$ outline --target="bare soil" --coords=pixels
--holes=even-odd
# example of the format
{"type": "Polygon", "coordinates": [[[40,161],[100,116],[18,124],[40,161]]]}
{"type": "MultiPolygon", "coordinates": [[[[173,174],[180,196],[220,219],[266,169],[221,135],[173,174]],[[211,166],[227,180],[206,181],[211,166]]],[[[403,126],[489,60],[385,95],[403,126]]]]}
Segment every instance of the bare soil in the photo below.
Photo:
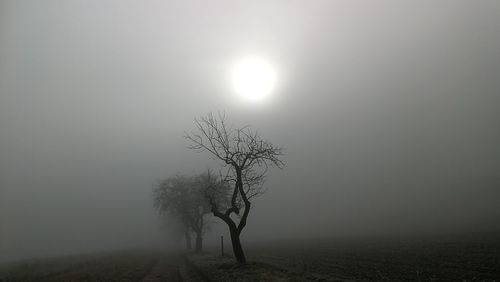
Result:
{"type": "Polygon", "coordinates": [[[263,243],[248,244],[244,245],[250,266],[240,270],[231,257],[222,258],[215,253],[191,258],[205,271],[211,275],[213,281],[275,281],[281,279],[285,281],[500,281],[500,234],[481,234],[457,236],[444,236],[384,238],[328,239],[279,241],[263,243]]]}
{"type": "Polygon", "coordinates": [[[144,281],[148,282],[167,281],[181,281],[178,270],[178,259],[173,257],[151,252],[119,252],[110,254],[102,254],[75,256],[46,259],[29,260],[18,262],[4,264],[0,266],[0,281],[4,282],[9,281],[38,281],[43,282],[50,281],[54,282],[73,281],[144,281]]]}
{"type": "Polygon", "coordinates": [[[500,281],[500,233],[463,236],[447,236],[431,237],[332,239],[273,241],[262,243],[248,243],[244,244],[249,264],[241,266],[228,254],[222,258],[215,248],[202,254],[185,254],[191,266],[181,257],[156,252],[120,252],[23,261],[0,264],[0,281],[142,281],[146,282],[169,281],[338,281],[500,281]]]}

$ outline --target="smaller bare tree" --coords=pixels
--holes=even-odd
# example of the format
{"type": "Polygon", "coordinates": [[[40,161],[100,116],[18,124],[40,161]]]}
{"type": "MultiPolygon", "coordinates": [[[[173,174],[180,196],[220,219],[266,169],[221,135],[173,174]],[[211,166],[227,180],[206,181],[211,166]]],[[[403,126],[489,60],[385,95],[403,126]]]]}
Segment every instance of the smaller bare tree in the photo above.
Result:
{"type": "Polygon", "coordinates": [[[170,177],[160,182],[154,189],[155,206],[160,214],[168,214],[177,218],[182,222],[184,231],[187,248],[191,250],[191,232],[196,233],[195,249],[198,253],[202,251],[202,241],[203,235],[208,227],[208,222],[205,221],[205,215],[210,213],[210,207],[208,202],[204,195],[203,186],[200,185],[196,177],[174,176],[176,177],[170,177]]]}
{"type": "Polygon", "coordinates": [[[282,168],[284,164],[281,159],[283,149],[261,138],[258,133],[249,129],[249,127],[234,128],[227,126],[225,115],[214,116],[210,114],[194,121],[198,131],[185,135],[191,144],[189,148],[199,151],[206,151],[222,162],[223,170],[218,181],[215,177],[210,178],[210,174],[206,175],[212,187],[205,192],[209,200],[213,214],[225,222],[229,228],[234,255],[239,263],[247,263],[239,236],[246,225],[251,206],[251,199],[262,194],[265,177],[270,165],[282,168]],[[227,182],[233,187],[227,202],[220,201],[222,188],[227,182]],[[239,222],[231,217],[233,213],[239,218],[239,222]]]}

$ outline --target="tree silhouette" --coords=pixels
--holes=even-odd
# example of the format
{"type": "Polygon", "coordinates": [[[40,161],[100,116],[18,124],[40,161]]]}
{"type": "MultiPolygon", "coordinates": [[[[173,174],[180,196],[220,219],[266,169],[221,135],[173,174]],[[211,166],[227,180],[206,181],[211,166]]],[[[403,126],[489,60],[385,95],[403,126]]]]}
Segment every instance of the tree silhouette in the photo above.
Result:
{"type": "Polygon", "coordinates": [[[196,242],[195,249],[198,253],[202,251],[202,241],[203,235],[206,230],[208,225],[204,218],[206,214],[210,213],[211,209],[205,196],[204,188],[197,179],[196,177],[177,176],[167,178],[159,183],[154,190],[155,206],[161,214],[168,214],[177,218],[182,222],[184,231],[187,248],[191,249],[191,232],[193,231],[196,235],[196,242]]]}
{"type": "Polygon", "coordinates": [[[246,260],[240,239],[240,235],[246,225],[251,206],[251,199],[264,193],[263,185],[269,166],[274,166],[281,168],[285,165],[280,157],[282,156],[282,148],[262,139],[256,131],[252,131],[249,127],[234,128],[227,126],[225,114],[215,117],[212,113],[195,120],[197,131],[185,136],[191,143],[189,148],[199,151],[207,151],[222,163],[223,171],[219,180],[212,178],[210,188],[206,192],[211,208],[212,213],[227,224],[230,232],[233,251],[238,262],[245,264],[246,260]],[[226,204],[214,198],[225,182],[232,186],[232,191],[226,204]],[[230,217],[233,213],[237,215],[239,221],[230,217]]]}

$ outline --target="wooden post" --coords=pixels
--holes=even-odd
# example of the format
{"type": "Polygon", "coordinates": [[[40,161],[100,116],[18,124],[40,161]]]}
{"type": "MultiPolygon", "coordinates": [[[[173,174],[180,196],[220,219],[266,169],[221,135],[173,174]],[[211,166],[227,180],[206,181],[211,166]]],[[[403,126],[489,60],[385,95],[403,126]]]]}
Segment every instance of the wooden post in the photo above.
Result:
{"type": "Polygon", "coordinates": [[[221,236],[221,256],[224,256],[224,249],[223,240],[223,236],[221,236]]]}

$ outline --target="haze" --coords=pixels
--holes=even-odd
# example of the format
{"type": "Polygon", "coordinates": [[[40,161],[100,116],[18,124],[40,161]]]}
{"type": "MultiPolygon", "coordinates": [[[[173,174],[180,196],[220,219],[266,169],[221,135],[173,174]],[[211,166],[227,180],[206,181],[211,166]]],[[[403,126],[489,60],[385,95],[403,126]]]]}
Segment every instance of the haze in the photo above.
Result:
{"type": "MultiPolygon", "coordinates": [[[[244,235],[245,241],[290,238],[499,231],[500,227],[500,2],[496,1],[257,1],[4,1],[0,1],[0,260],[146,246],[164,243],[165,233],[152,205],[151,186],[159,179],[179,173],[200,173],[213,165],[208,156],[188,150],[184,132],[194,130],[193,117],[224,110],[232,124],[253,126],[266,138],[285,147],[285,170],[271,170],[266,185],[268,192],[256,201],[244,235]],[[271,60],[280,79],[264,103],[249,103],[235,93],[226,73],[237,59],[254,54],[271,60]]],[[[227,231],[221,223],[208,234],[214,237],[227,231]]]]}

